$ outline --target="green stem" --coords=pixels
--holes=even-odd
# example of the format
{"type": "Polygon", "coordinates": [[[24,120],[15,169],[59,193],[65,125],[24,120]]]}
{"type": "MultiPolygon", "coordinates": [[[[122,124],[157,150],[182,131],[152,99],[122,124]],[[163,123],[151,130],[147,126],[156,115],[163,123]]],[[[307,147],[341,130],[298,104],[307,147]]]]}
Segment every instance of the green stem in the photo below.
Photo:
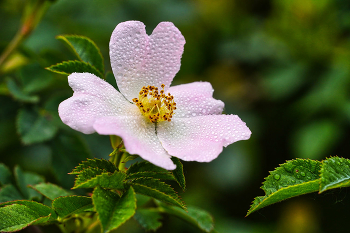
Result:
{"type": "Polygon", "coordinates": [[[5,49],[3,52],[0,57],[0,68],[8,58],[19,46],[31,33],[36,27],[44,14],[48,8],[49,4],[47,1],[39,0],[35,7],[33,7],[33,9],[25,18],[22,25],[21,26],[14,37],[9,44],[5,49]]]}

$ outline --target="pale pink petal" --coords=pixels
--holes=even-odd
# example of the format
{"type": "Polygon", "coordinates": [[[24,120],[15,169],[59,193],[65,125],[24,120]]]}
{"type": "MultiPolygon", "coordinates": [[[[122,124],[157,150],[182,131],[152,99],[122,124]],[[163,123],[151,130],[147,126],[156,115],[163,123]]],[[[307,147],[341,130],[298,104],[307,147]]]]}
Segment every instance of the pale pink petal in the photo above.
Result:
{"type": "Polygon", "coordinates": [[[236,115],[209,115],[190,118],[176,118],[169,122],[159,122],[157,129],[157,134],[163,146],[168,152],[171,155],[187,161],[209,162],[216,158],[222,151],[223,147],[240,140],[245,140],[249,139],[251,132],[244,122],[236,115]]]}
{"type": "Polygon", "coordinates": [[[115,89],[108,83],[94,75],[89,73],[74,73],[68,76],[68,82],[74,92],[73,96],[59,104],[58,112],[61,119],[65,124],[78,131],[88,134],[95,132],[92,126],[96,119],[101,116],[118,115],[124,115],[133,109],[137,108],[136,106],[130,103],[115,89]]]}
{"type": "Polygon", "coordinates": [[[107,135],[118,135],[123,139],[124,145],[127,151],[131,154],[136,154],[148,161],[160,167],[170,170],[176,169],[176,165],[172,162],[171,157],[164,149],[159,141],[155,132],[155,125],[145,118],[140,114],[136,114],[132,116],[116,116],[104,117],[97,119],[94,125],[94,129],[100,134],[107,135]]]}
{"type": "Polygon", "coordinates": [[[175,118],[185,118],[197,116],[208,115],[214,115],[221,114],[225,105],[222,101],[214,99],[212,96],[214,91],[210,83],[206,82],[195,82],[186,84],[170,87],[167,91],[174,96],[174,100],[177,108],[174,112],[176,113],[172,116],[175,118]]]}
{"type": "Polygon", "coordinates": [[[146,35],[145,26],[142,22],[134,21],[129,21],[118,24],[112,34],[110,42],[110,55],[111,65],[120,91],[130,100],[137,97],[142,87],[150,85],[160,88],[161,84],[165,84],[165,90],[169,87],[175,75],[179,70],[180,66],[180,62],[183,51],[185,40],[180,31],[170,22],[162,22],[155,28],[151,36],[146,35]]]}

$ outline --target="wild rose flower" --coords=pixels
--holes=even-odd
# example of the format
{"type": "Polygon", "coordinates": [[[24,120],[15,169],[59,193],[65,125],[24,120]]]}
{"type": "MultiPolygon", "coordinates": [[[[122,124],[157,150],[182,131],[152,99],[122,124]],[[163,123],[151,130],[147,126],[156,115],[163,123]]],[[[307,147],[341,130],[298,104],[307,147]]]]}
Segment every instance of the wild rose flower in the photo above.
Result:
{"type": "Polygon", "coordinates": [[[174,156],[186,161],[210,162],[222,152],[223,148],[236,141],[249,139],[251,132],[244,122],[236,115],[221,115],[225,103],[212,97],[213,89],[209,82],[197,82],[170,87],[174,75],[179,71],[185,40],[180,31],[171,22],[161,22],[154,30],[151,36],[146,35],[145,26],[142,22],[134,21],[127,21],[117,25],[111,36],[110,45],[110,57],[112,67],[120,93],[109,84],[91,73],[74,73],[68,76],[68,82],[74,93],[72,97],[62,102],[59,106],[59,114],[63,122],[72,128],[86,134],[90,134],[96,132],[103,135],[117,135],[122,138],[126,149],[130,154],[137,154],[144,159],[156,165],[169,170],[176,169],[175,165],[170,158],[174,156]]]}

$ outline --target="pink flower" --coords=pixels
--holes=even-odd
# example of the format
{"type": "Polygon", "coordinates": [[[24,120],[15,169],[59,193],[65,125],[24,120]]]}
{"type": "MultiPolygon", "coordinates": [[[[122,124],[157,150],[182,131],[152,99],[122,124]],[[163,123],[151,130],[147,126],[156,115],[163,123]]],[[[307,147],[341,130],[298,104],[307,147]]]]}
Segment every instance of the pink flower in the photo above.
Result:
{"type": "Polygon", "coordinates": [[[251,132],[244,122],[236,115],[221,115],[225,103],[212,97],[213,89],[209,82],[197,82],[170,87],[174,75],[179,71],[185,40],[180,31],[171,22],[161,22],[154,30],[151,36],[146,35],[145,26],[142,22],[134,21],[127,21],[117,25],[111,36],[110,45],[110,54],[111,64],[120,92],[114,89],[110,84],[90,73],[74,73],[68,76],[68,82],[74,93],[72,97],[62,102],[59,106],[59,114],[63,122],[75,130],[88,134],[96,132],[105,135],[117,135],[122,138],[126,149],[130,154],[137,154],[146,160],[158,166],[171,170],[176,167],[170,158],[174,156],[186,161],[210,162],[222,152],[223,147],[240,140],[246,140],[250,138],[251,132]]]}

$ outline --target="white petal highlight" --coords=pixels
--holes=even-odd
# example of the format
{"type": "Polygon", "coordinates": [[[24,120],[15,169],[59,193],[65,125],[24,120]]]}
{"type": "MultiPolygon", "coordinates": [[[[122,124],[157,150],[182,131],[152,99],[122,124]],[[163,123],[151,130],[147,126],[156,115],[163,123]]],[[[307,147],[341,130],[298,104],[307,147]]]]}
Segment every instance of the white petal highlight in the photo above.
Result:
{"type": "Polygon", "coordinates": [[[110,42],[110,56],[111,64],[119,89],[130,101],[137,96],[142,87],[150,85],[160,88],[160,84],[165,84],[165,90],[169,87],[175,75],[180,69],[180,63],[185,40],[180,31],[170,22],[162,22],[155,28],[151,36],[146,35],[145,26],[142,22],[134,21],[129,21],[118,24],[112,34],[110,42]]]}
{"type": "Polygon", "coordinates": [[[175,111],[174,118],[185,118],[198,116],[209,115],[217,115],[222,113],[224,107],[224,103],[222,101],[214,99],[212,96],[214,91],[210,83],[206,82],[195,82],[186,84],[170,87],[167,91],[174,96],[174,100],[176,104],[177,109],[175,111]]]}
{"type": "Polygon", "coordinates": [[[96,120],[94,127],[97,133],[105,135],[118,135],[123,139],[124,145],[127,151],[131,154],[137,154],[144,159],[160,167],[164,168],[168,170],[172,170],[176,168],[176,165],[172,162],[171,157],[164,149],[159,141],[155,132],[155,125],[151,123],[141,115],[136,114],[133,116],[117,116],[103,117],[96,120]]]}
{"type": "Polygon", "coordinates": [[[246,140],[250,138],[251,132],[244,122],[236,115],[209,115],[190,118],[176,118],[169,122],[160,122],[157,129],[158,137],[164,147],[170,155],[174,156],[186,161],[210,162],[218,156],[222,151],[223,147],[240,140],[246,140]]]}

